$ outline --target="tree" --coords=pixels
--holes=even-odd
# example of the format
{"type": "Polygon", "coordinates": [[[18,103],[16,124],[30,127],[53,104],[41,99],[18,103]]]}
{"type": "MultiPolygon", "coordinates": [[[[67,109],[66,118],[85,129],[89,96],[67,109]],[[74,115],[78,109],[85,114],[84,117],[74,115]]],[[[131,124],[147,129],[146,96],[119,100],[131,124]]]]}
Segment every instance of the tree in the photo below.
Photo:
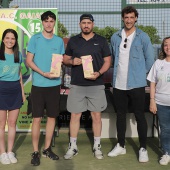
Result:
{"type": "Polygon", "coordinates": [[[160,44],[161,43],[161,39],[159,35],[157,35],[158,32],[156,28],[152,26],[148,26],[138,25],[138,29],[139,28],[145,32],[147,33],[151,40],[152,44],[160,44]]]}
{"type": "Polygon", "coordinates": [[[110,39],[113,34],[117,31],[119,30],[116,28],[115,28],[108,26],[104,28],[100,28],[96,26],[95,26],[93,30],[94,32],[106,38],[108,42],[109,43],[110,43],[110,39]]]}
{"type": "Polygon", "coordinates": [[[9,5],[12,0],[0,0],[0,4],[2,8],[9,8],[9,5]]]}
{"type": "Polygon", "coordinates": [[[58,20],[58,36],[60,36],[62,38],[67,37],[68,33],[69,34],[65,26],[58,20]]]}

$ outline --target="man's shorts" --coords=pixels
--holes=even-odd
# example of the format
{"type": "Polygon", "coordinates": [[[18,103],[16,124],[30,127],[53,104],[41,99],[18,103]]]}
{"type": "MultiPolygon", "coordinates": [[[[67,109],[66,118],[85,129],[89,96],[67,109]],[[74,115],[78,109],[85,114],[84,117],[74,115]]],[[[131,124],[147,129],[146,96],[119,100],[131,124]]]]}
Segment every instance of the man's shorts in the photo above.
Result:
{"type": "Polygon", "coordinates": [[[80,113],[88,110],[92,112],[101,112],[105,110],[107,106],[107,104],[105,92],[105,87],[104,85],[94,86],[84,86],[70,85],[70,91],[68,95],[67,104],[67,110],[72,113],[80,113]]]}
{"type": "Polygon", "coordinates": [[[42,87],[32,86],[31,92],[32,110],[32,114],[34,118],[42,117],[44,116],[44,112],[46,113],[47,117],[56,118],[58,116],[59,112],[59,108],[60,92],[60,86],[46,87],[42,87]]]}

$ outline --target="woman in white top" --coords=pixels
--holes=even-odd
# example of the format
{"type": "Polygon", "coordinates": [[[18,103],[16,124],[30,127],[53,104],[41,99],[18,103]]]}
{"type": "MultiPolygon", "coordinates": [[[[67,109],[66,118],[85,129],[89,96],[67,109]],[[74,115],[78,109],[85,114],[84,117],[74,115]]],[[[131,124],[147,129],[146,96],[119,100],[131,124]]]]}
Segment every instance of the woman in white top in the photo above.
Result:
{"type": "Polygon", "coordinates": [[[160,127],[161,132],[160,137],[161,144],[163,151],[163,155],[160,160],[159,163],[162,165],[167,165],[170,161],[170,37],[166,37],[163,41],[161,46],[161,50],[162,52],[160,54],[159,59],[157,59],[151,69],[147,78],[150,82],[150,110],[153,114],[157,114],[158,116],[160,127]]]}

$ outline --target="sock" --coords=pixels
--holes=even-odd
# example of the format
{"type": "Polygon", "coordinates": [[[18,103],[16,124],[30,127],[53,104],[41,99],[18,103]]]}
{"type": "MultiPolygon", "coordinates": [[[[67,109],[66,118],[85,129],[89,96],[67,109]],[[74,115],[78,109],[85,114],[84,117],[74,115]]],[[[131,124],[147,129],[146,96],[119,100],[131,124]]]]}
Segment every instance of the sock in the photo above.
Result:
{"type": "Polygon", "coordinates": [[[96,145],[100,144],[100,141],[101,137],[95,137],[94,135],[94,145],[96,145]]]}
{"type": "Polygon", "coordinates": [[[77,138],[70,137],[70,143],[73,145],[77,145],[76,142],[77,142],[77,138]]]}

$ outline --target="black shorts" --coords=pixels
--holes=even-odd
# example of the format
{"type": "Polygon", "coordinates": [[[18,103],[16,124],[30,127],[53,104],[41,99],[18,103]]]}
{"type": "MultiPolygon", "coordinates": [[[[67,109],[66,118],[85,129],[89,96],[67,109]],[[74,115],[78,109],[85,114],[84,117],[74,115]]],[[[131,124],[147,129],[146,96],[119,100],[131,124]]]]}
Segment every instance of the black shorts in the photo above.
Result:
{"type": "Polygon", "coordinates": [[[42,87],[32,86],[31,92],[32,110],[32,115],[34,118],[43,117],[44,115],[45,112],[47,116],[47,117],[56,118],[59,114],[59,109],[60,91],[60,86],[46,87],[42,87]]]}

